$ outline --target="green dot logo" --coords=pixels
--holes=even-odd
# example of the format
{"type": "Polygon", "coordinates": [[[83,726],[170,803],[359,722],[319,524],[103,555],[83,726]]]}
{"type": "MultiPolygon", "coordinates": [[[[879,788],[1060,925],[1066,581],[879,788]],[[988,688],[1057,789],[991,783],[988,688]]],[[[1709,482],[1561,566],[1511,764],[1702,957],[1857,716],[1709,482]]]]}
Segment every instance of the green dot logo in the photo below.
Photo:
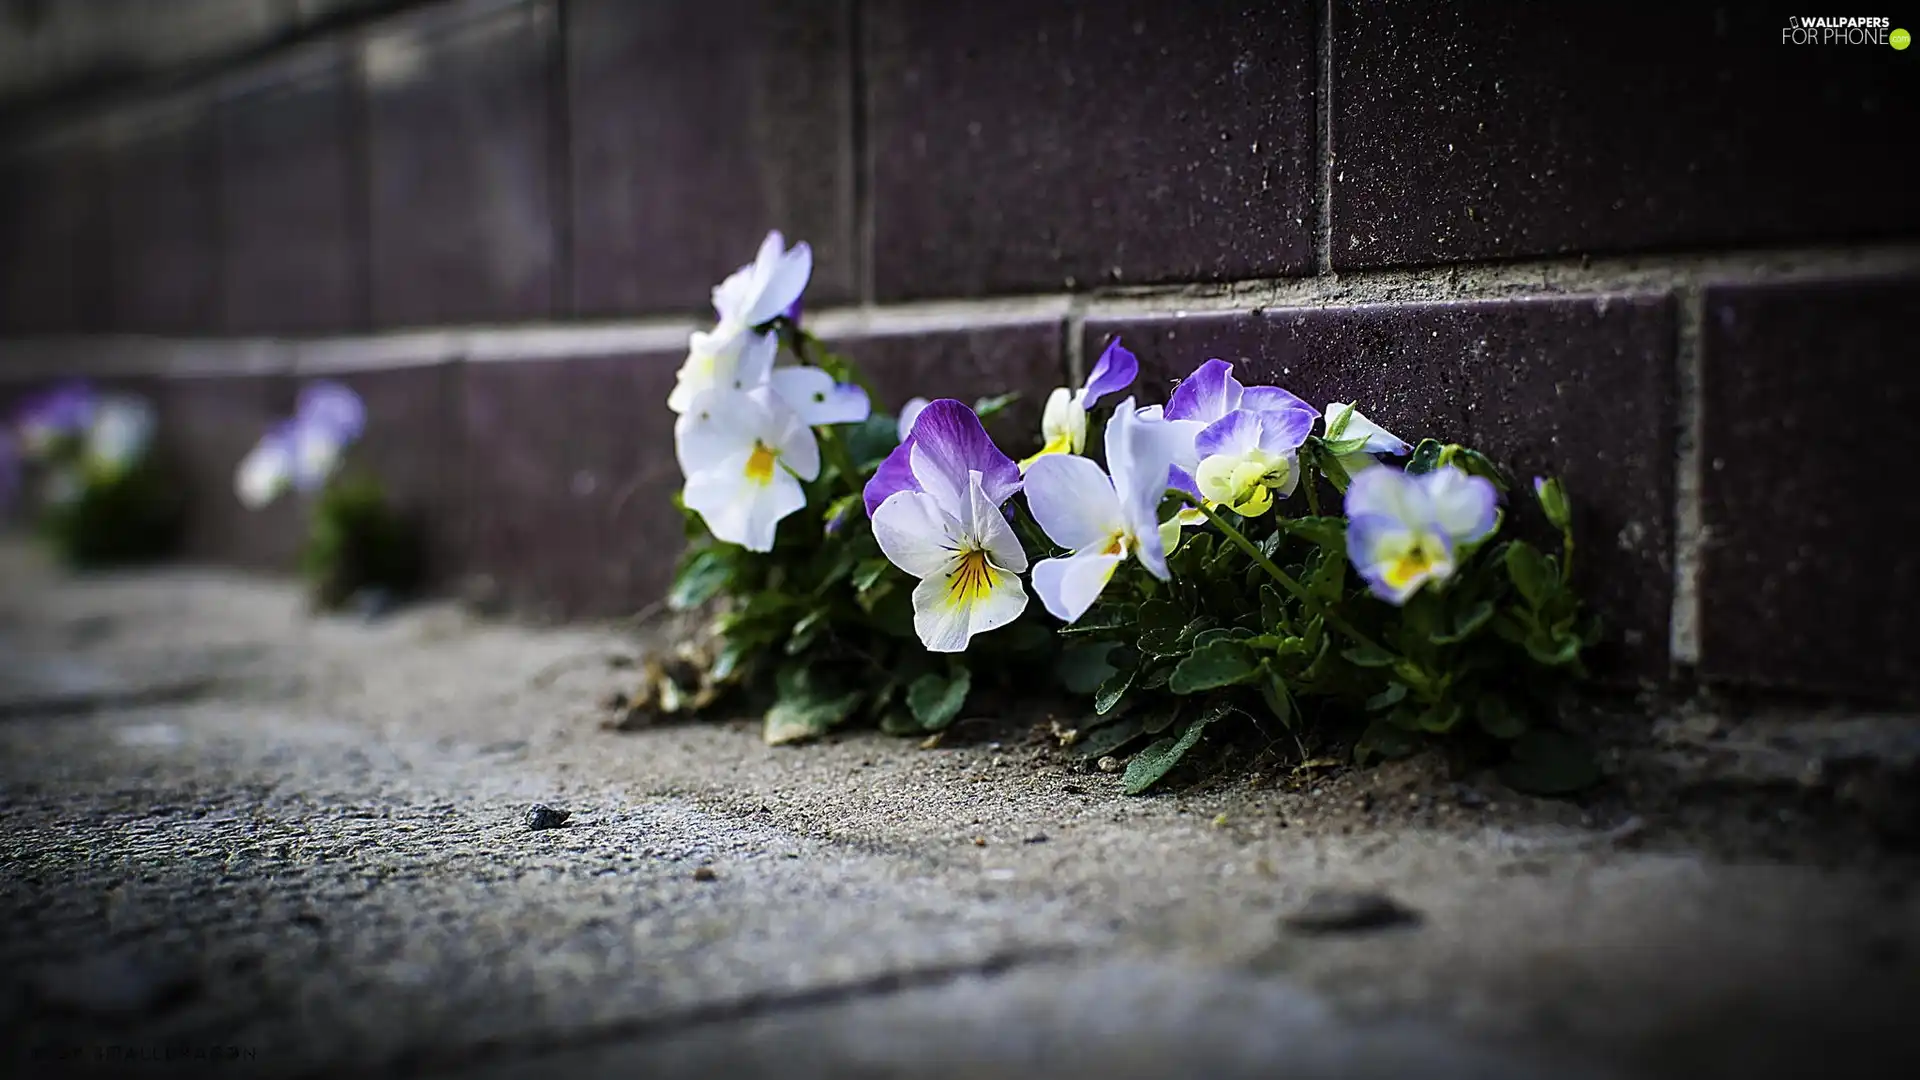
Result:
{"type": "Polygon", "coordinates": [[[1909,32],[1904,29],[1894,29],[1889,36],[1890,43],[1895,50],[1899,51],[1907,49],[1911,40],[1909,32]]]}

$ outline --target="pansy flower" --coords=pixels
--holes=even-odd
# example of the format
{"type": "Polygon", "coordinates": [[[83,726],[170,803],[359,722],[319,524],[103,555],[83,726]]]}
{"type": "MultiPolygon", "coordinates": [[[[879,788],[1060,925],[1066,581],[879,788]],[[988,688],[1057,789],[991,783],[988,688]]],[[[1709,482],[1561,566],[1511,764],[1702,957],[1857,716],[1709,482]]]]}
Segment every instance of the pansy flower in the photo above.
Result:
{"type": "Polygon", "coordinates": [[[1408,443],[1370,421],[1352,404],[1334,402],[1328,405],[1325,412],[1326,438],[1330,441],[1347,442],[1353,440],[1364,440],[1359,449],[1338,455],[1336,459],[1350,478],[1363,470],[1379,464],[1378,455],[1404,456],[1413,449],[1408,443]]]}
{"type": "Polygon", "coordinates": [[[926,649],[936,652],[963,652],[972,637],[1012,622],[1027,607],[1027,595],[1019,577],[1028,567],[1026,554],[1001,508],[1021,484],[1018,466],[992,443],[974,411],[954,399],[932,401],[919,415],[906,441],[890,456],[891,474],[885,465],[866,490],[874,534],[884,555],[896,566],[920,580],[912,595],[915,629],[926,649]]]}
{"type": "Polygon", "coordinates": [[[262,508],[291,488],[307,494],[323,488],[338,468],[346,450],[364,433],[367,418],[364,403],[354,391],[339,382],[317,381],[302,387],[293,417],[272,427],[236,468],[235,491],[240,501],[250,509],[262,508]]]}
{"type": "Polygon", "coordinates": [[[806,505],[802,482],[814,480],[820,471],[820,450],[809,424],[767,386],[746,390],[714,389],[697,396],[675,425],[675,454],[686,478],[682,496],[686,506],[699,514],[715,537],[757,552],[772,551],[779,521],[806,505]]]}
{"type": "Polygon", "coordinates": [[[98,397],[88,383],[77,381],[63,383],[30,398],[21,406],[16,416],[16,426],[24,455],[30,458],[44,458],[62,441],[83,439],[91,427],[98,404],[98,397]]]}
{"type": "Polygon", "coordinates": [[[771,371],[778,345],[777,337],[762,328],[797,304],[809,280],[812,267],[811,247],[803,241],[787,251],[781,232],[769,231],[753,262],[737,270],[711,291],[718,322],[712,331],[696,331],[689,338],[689,355],[680,370],[667,404],[675,413],[685,413],[696,396],[710,389],[751,390],[764,382],[771,371]]]}
{"type": "Polygon", "coordinates": [[[1139,418],[1130,398],[1116,409],[1104,436],[1110,475],[1089,459],[1075,455],[1048,456],[1034,463],[1026,473],[1025,488],[1028,506],[1048,538],[1073,552],[1067,557],[1043,559],[1033,567],[1033,586],[1048,611],[1069,624],[1077,620],[1095,601],[1120,564],[1130,555],[1161,581],[1169,578],[1165,555],[1165,538],[1156,511],[1167,489],[1173,449],[1163,422],[1139,418]]]}
{"type": "Polygon", "coordinates": [[[1023,471],[1046,456],[1065,453],[1080,454],[1084,452],[1088,427],[1088,414],[1103,397],[1126,388],[1134,381],[1138,371],[1137,357],[1116,339],[1107,346],[1098,359],[1085,384],[1079,388],[1057,387],[1051,392],[1042,412],[1042,448],[1019,464],[1023,471]]]}
{"type": "Polygon", "coordinates": [[[1345,496],[1345,510],[1349,519],[1347,552],[1376,597],[1400,606],[1428,581],[1438,584],[1453,576],[1460,547],[1484,539],[1497,525],[1497,493],[1491,482],[1452,466],[1445,466],[1417,476],[1386,467],[1365,469],[1354,476],[1345,496]]]}
{"type": "Polygon", "coordinates": [[[1262,411],[1239,407],[1203,429],[1194,440],[1195,456],[1200,460],[1192,476],[1202,497],[1246,517],[1262,515],[1272,506],[1275,496],[1287,497],[1298,485],[1297,450],[1305,441],[1316,419],[1312,413],[1290,408],[1262,411]]]}
{"type": "Polygon", "coordinates": [[[99,479],[111,479],[122,474],[144,455],[151,441],[155,425],[153,409],[146,401],[130,396],[111,396],[98,401],[87,433],[84,451],[85,467],[99,479]]]}

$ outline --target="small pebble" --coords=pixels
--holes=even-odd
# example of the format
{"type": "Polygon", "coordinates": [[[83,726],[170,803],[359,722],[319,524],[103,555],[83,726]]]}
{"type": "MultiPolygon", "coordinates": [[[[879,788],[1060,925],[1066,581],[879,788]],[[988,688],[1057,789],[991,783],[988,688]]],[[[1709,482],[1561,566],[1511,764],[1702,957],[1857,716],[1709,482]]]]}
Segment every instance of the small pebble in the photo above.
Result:
{"type": "Polygon", "coordinates": [[[1119,772],[1122,767],[1121,762],[1115,757],[1108,755],[1100,758],[1097,763],[1097,767],[1101,772],[1108,773],[1119,772]]]}
{"type": "Polygon", "coordinates": [[[1027,844],[1037,844],[1049,842],[1049,836],[1044,833],[1036,833],[1025,838],[1023,842],[1027,844]]]}
{"type": "Polygon", "coordinates": [[[1369,931],[1394,926],[1418,923],[1420,916],[1381,892],[1335,890],[1316,893],[1299,909],[1283,918],[1284,924],[1295,932],[1306,934],[1325,934],[1369,931]]]}
{"type": "Polygon", "coordinates": [[[717,873],[710,867],[702,866],[695,869],[692,876],[695,881],[705,882],[709,882],[717,880],[717,873]]]}
{"type": "Polygon", "coordinates": [[[527,827],[531,830],[542,830],[563,827],[572,815],[570,811],[556,809],[545,804],[536,803],[529,810],[526,817],[527,827]]]}
{"type": "Polygon", "coordinates": [[[987,843],[985,836],[974,836],[972,840],[973,845],[977,847],[985,847],[987,843]]]}

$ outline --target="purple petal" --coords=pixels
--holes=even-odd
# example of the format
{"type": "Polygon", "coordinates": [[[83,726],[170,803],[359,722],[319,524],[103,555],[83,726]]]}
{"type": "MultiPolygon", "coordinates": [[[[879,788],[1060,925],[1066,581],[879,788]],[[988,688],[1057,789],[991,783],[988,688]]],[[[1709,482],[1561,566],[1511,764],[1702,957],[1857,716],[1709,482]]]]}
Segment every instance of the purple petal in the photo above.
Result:
{"type": "Polygon", "coordinates": [[[901,491],[918,492],[922,489],[913,474],[911,464],[913,438],[910,433],[883,461],[863,490],[863,502],[869,518],[887,497],[901,491]]]}
{"type": "Polygon", "coordinates": [[[315,428],[342,444],[356,440],[363,432],[366,418],[364,405],[356,393],[341,383],[330,381],[309,383],[300,392],[295,415],[298,423],[315,428]]]}
{"type": "Polygon", "coordinates": [[[1261,444],[1262,422],[1260,415],[1245,409],[1235,409],[1207,427],[1195,438],[1195,453],[1201,459],[1223,454],[1238,455],[1261,444]]]}
{"type": "Polygon", "coordinates": [[[800,322],[802,317],[804,304],[803,297],[797,297],[794,301],[783,313],[785,319],[797,326],[800,322]]]}
{"type": "Polygon", "coordinates": [[[1186,492],[1196,497],[1200,494],[1193,476],[1186,470],[1175,464],[1170,470],[1167,486],[1186,492]]]}
{"type": "Polygon", "coordinates": [[[1292,410],[1304,411],[1315,419],[1320,413],[1304,400],[1284,389],[1274,386],[1256,386],[1245,388],[1239,407],[1265,413],[1292,410]]]}
{"type": "Polygon", "coordinates": [[[1089,412],[1103,396],[1125,389],[1134,381],[1138,371],[1138,362],[1135,354],[1121,345],[1117,337],[1102,353],[1087,381],[1081,406],[1089,412]]]}
{"type": "Polygon", "coordinates": [[[955,399],[942,399],[931,402],[920,414],[909,437],[909,457],[914,477],[921,489],[949,508],[958,518],[967,505],[970,472],[981,472],[982,490],[995,507],[1003,503],[1021,488],[1019,467],[993,443],[973,410],[955,399]]]}
{"type": "Polygon", "coordinates": [[[1311,433],[1319,414],[1309,408],[1304,409],[1288,407],[1271,411],[1255,413],[1260,419],[1259,446],[1265,451],[1276,454],[1297,450],[1311,433]]]}
{"type": "Polygon", "coordinates": [[[1239,406],[1243,388],[1231,375],[1232,365],[1220,359],[1208,359],[1175,388],[1164,411],[1165,419],[1190,419],[1212,423],[1239,406]]]}
{"type": "Polygon", "coordinates": [[[77,435],[91,425],[98,398],[90,384],[75,380],[63,383],[29,399],[18,410],[18,422],[21,427],[38,429],[42,436],[77,435]]]}

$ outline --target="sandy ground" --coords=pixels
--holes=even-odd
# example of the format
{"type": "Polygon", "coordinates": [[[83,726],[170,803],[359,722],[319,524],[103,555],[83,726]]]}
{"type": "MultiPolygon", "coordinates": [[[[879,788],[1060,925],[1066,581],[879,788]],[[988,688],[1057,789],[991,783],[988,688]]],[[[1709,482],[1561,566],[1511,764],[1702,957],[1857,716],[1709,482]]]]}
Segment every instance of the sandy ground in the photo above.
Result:
{"type": "Polygon", "coordinates": [[[969,725],[934,749],[868,732],[770,750],[745,721],[609,732],[602,702],[632,679],[638,641],[610,629],[536,629],[480,620],[452,605],[417,607],[379,621],[309,618],[286,584],[181,569],[68,581],[10,548],[0,558],[0,1047],[14,1074],[809,1076],[1874,1076],[1920,1061],[1920,892],[1906,836],[1916,727],[1903,717],[1800,718],[1653,709],[1614,719],[1613,784],[1578,803],[1536,801],[1423,761],[1329,776],[1261,768],[1130,800],[1114,776],[1055,754],[1032,731],[1044,716],[969,725]],[[564,828],[528,829],[534,802],[571,811],[564,828]]]}

